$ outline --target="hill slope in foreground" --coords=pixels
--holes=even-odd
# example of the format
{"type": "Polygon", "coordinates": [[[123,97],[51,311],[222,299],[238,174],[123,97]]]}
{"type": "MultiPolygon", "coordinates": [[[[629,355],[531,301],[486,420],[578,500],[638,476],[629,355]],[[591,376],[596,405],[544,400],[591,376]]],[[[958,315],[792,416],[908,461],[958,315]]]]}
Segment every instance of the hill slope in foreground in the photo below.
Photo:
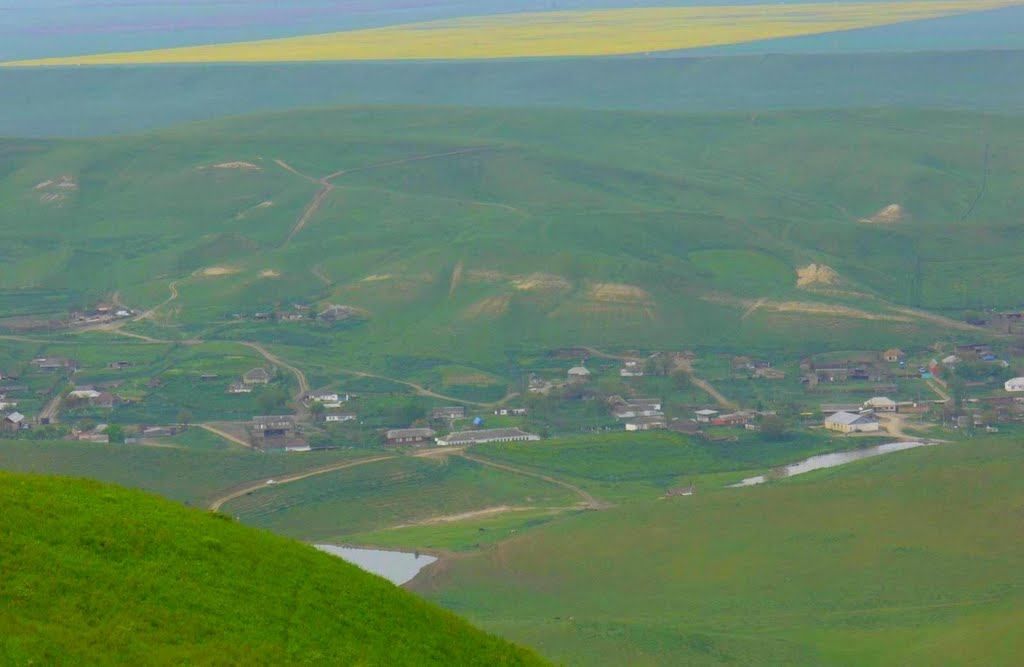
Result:
{"type": "Polygon", "coordinates": [[[0,571],[0,662],[7,664],[53,663],[204,664],[543,664],[534,655],[476,630],[462,620],[344,562],[301,545],[137,492],[91,482],[0,474],[0,571]]]}

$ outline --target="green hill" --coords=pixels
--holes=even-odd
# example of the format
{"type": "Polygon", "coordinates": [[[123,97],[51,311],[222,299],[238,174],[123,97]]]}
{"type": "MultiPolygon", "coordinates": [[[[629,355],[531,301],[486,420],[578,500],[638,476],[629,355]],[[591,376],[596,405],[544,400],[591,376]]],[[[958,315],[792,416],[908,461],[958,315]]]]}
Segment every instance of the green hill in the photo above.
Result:
{"type": "Polygon", "coordinates": [[[4,141],[0,180],[2,253],[0,300],[8,314],[42,314],[117,296],[139,310],[159,305],[145,325],[165,325],[161,338],[185,333],[295,345],[296,362],[319,366],[334,356],[399,364],[408,357],[455,360],[502,375],[509,350],[577,345],[663,347],[685,344],[751,349],[906,345],[934,341],[935,322],[908,307],[948,312],[1019,304],[1022,204],[1017,197],[1024,133],[1016,118],[980,114],[882,111],[707,115],[592,112],[363,108],[291,113],[197,124],[143,136],[75,141],[4,141]],[[233,316],[293,307],[292,303],[350,305],[361,316],[333,329],[240,321],[233,316]],[[834,270],[798,287],[798,271],[814,263],[834,270]],[[869,221],[890,206],[896,215],[869,221]]]}
{"type": "Polygon", "coordinates": [[[0,474],[0,627],[0,662],[7,664],[201,664],[520,665],[543,664],[535,655],[472,628],[467,622],[342,561],[299,544],[236,524],[220,515],[202,513],[138,492],[87,481],[0,474]]]}

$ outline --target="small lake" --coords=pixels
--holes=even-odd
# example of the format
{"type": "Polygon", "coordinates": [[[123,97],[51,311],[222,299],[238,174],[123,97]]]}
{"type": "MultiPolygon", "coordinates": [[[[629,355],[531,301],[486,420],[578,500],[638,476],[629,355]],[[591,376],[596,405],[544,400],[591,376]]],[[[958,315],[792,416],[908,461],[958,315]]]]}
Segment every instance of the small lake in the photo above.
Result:
{"type": "Polygon", "coordinates": [[[326,553],[336,556],[369,572],[380,576],[397,585],[401,585],[410,581],[426,566],[437,561],[437,558],[429,555],[390,551],[344,547],[325,544],[318,544],[314,547],[326,553]]]}
{"type": "Polygon", "coordinates": [[[868,447],[863,449],[832,453],[814,456],[799,462],[785,466],[779,469],[770,475],[763,475],[747,478],[738,483],[729,486],[729,488],[747,487],[762,484],[772,479],[778,479],[790,477],[818,470],[836,467],[857,461],[902,451],[938,444],[933,442],[898,442],[868,447]]]}

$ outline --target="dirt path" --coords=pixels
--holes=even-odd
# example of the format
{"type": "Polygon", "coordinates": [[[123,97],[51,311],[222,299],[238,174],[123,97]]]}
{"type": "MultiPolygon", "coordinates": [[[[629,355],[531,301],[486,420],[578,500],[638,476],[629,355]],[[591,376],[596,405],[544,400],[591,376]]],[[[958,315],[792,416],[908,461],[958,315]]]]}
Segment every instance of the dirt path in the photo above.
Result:
{"type": "Polygon", "coordinates": [[[339,372],[358,377],[385,380],[411,388],[415,391],[417,395],[435,398],[459,404],[486,408],[490,408],[501,404],[507,397],[500,401],[489,403],[476,402],[444,395],[430,390],[420,385],[410,382],[388,377],[365,372],[348,369],[337,369],[339,372]]]}
{"type": "Polygon", "coordinates": [[[170,293],[169,297],[164,301],[137,316],[131,320],[136,322],[151,319],[158,310],[178,299],[179,295],[178,286],[180,278],[172,281],[167,285],[170,293]]]}
{"type": "Polygon", "coordinates": [[[720,407],[730,410],[735,410],[739,408],[738,404],[728,399],[706,380],[696,375],[693,370],[692,365],[687,359],[678,355],[675,359],[676,370],[685,373],[693,384],[708,394],[717,402],[720,407]]]}
{"type": "Polygon", "coordinates": [[[925,382],[940,398],[946,402],[950,402],[952,398],[942,387],[938,382],[933,379],[930,379],[925,382]]]}
{"type": "Polygon", "coordinates": [[[268,361],[287,370],[293,374],[297,381],[299,388],[299,392],[295,399],[300,399],[310,392],[310,386],[308,380],[304,372],[267,350],[261,345],[257,343],[244,341],[238,341],[238,343],[256,351],[268,361]]]}
{"type": "Polygon", "coordinates": [[[341,470],[396,458],[398,457],[391,455],[380,456],[333,464],[307,471],[279,477],[272,477],[240,487],[217,498],[210,503],[209,507],[210,511],[219,511],[224,504],[258,490],[273,486],[278,486],[341,470]]]}
{"type": "Polygon", "coordinates": [[[495,462],[462,451],[457,454],[479,464],[508,472],[541,480],[570,490],[581,498],[581,506],[591,509],[597,510],[609,508],[610,504],[600,501],[588,492],[577,486],[563,480],[547,475],[526,470],[509,465],[495,462]]]}
{"type": "Polygon", "coordinates": [[[642,361],[641,357],[622,355],[618,355],[607,353],[595,348],[587,346],[582,346],[578,349],[582,349],[592,356],[605,359],[621,361],[642,361]]]}
{"type": "Polygon", "coordinates": [[[337,178],[354,173],[363,172],[392,166],[396,166],[434,159],[475,153],[493,149],[489,147],[477,147],[423,155],[414,156],[348,169],[339,170],[318,179],[301,172],[282,160],[278,159],[273,160],[276,164],[290,173],[320,186],[310,202],[292,228],[282,246],[287,246],[306,226],[311,219],[320,209],[326,199],[337,187],[332,181],[337,178]]]}
{"type": "Polygon", "coordinates": [[[252,444],[223,430],[212,424],[208,423],[196,424],[199,427],[222,438],[231,442],[242,446],[248,449],[254,449],[252,444]]]}
{"type": "Polygon", "coordinates": [[[39,414],[40,421],[45,420],[49,420],[51,423],[56,422],[58,413],[62,402],[63,396],[59,393],[51,399],[39,414]]]}

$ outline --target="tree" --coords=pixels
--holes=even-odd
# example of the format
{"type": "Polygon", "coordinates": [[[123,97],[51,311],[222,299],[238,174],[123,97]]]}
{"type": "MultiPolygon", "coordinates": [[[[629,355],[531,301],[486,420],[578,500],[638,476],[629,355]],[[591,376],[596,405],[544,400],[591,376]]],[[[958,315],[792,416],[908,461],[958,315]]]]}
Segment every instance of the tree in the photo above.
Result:
{"type": "Polygon", "coordinates": [[[684,391],[688,389],[692,386],[692,382],[688,373],[682,370],[678,370],[673,373],[671,377],[674,386],[677,390],[684,391]]]}
{"type": "Polygon", "coordinates": [[[110,443],[115,443],[122,444],[125,440],[125,436],[123,427],[116,424],[111,424],[106,431],[110,443]]]}
{"type": "Polygon", "coordinates": [[[178,424],[187,429],[191,424],[193,417],[192,412],[184,408],[178,412],[177,420],[178,424]]]}
{"type": "Polygon", "coordinates": [[[288,399],[287,391],[279,387],[272,386],[262,390],[256,400],[257,406],[262,415],[270,415],[279,412],[286,406],[288,399]]]}
{"type": "Polygon", "coordinates": [[[948,383],[948,387],[951,398],[952,397],[955,414],[959,414],[961,412],[967,393],[966,383],[963,378],[958,375],[953,374],[948,383]]]}
{"type": "Polygon", "coordinates": [[[780,417],[776,415],[767,415],[762,419],[760,424],[761,428],[760,432],[762,439],[772,442],[776,442],[785,439],[787,435],[787,426],[785,421],[780,417]]]}
{"type": "Polygon", "coordinates": [[[325,407],[322,402],[318,401],[313,401],[310,406],[310,412],[314,418],[318,418],[322,416],[325,412],[325,407]]]}

